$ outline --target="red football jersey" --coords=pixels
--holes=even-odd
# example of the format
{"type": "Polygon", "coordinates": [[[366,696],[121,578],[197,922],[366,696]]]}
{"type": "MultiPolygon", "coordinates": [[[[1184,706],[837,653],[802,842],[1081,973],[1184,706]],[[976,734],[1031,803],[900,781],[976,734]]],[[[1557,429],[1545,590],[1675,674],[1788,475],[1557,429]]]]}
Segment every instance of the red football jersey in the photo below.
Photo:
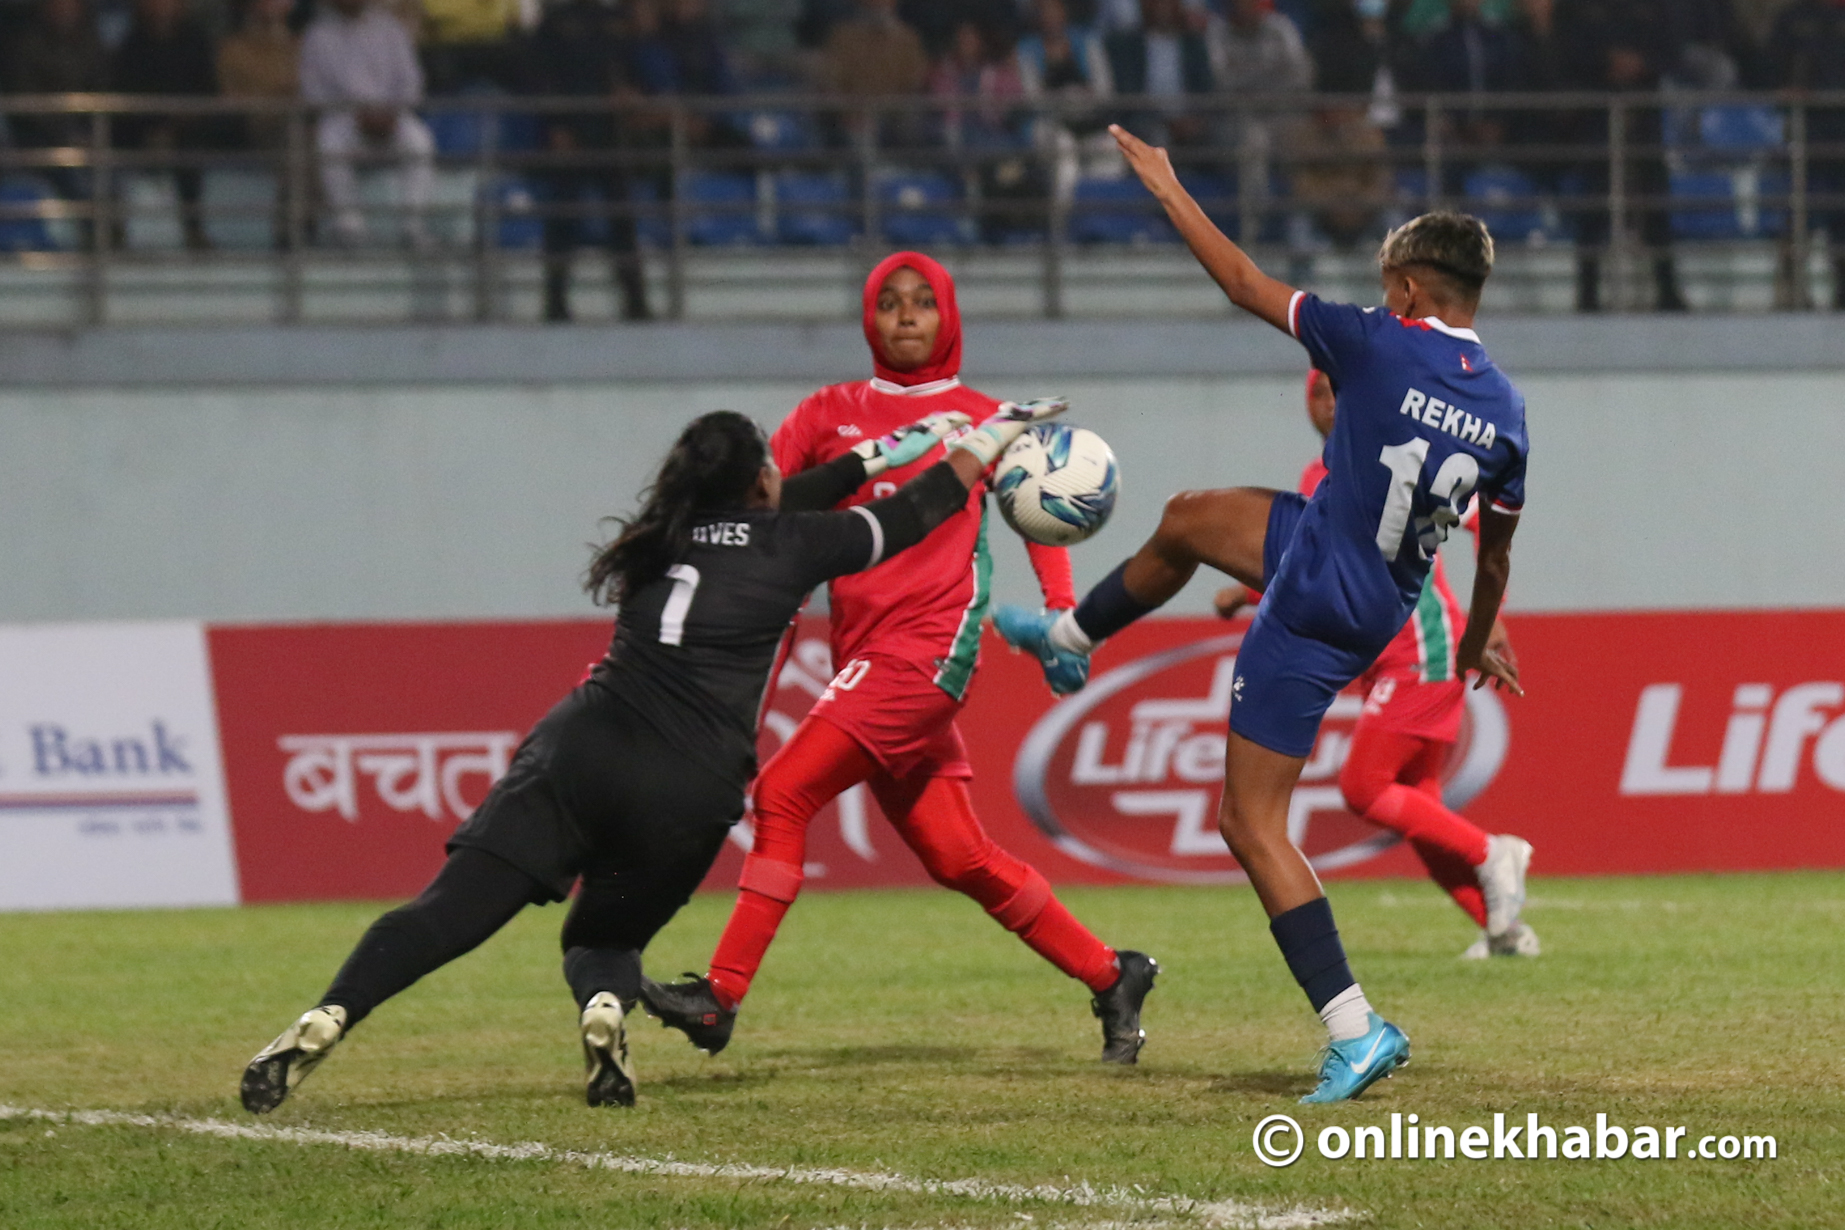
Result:
{"type": "MultiPolygon", "coordinates": [[[[987,545],[986,490],[976,485],[964,510],[935,529],[922,543],[866,571],[831,581],[831,652],[836,666],[869,652],[900,657],[932,669],[937,686],[957,698],[964,696],[976,664],[980,630],[990,597],[991,560],[987,545]]],[[[959,410],[978,422],[994,412],[997,401],[950,378],[908,388],[880,378],[829,386],[805,398],[771,437],[775,460],[784,473],[793,473],[833,459],[866,439],[881,436],[931,413],[959,410]]],[[[1067,551],[1027,543],[1048,607],[1074,606],[1067,551]]],[[[942,445],[921,459],[869,481],[842,506],[864,503],[890,494],[900,485],[943,458],[942,445]]]]}
{"type": "MultiPolygon", "coordinates": [[[[1367,674],[1378,675],[1401,670],[1414,670],[1420,682],[1431,683],[1458,679],[1456,660],[1458,644],[1467,620],[1447,582],[1443,562],[1438,552],[1428,580],[1409,620],[1376,660],[1367,674]]],[[[1298,490],[1310,498],[1329,471],[1317,455],[1303,470],[1298,490]]],[[[1477,514],[1471,509],[1467,526],[1477,514]]]]}

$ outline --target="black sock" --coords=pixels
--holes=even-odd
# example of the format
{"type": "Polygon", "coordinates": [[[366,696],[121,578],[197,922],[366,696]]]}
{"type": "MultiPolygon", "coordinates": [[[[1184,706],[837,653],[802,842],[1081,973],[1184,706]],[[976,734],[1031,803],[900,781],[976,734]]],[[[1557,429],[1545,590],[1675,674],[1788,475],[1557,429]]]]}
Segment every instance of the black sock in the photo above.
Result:
{"type": "Polygon", "coordinates": [[[1327,899],[1323,896],[1271,918],[1271,931],[1292,973],[1317,1012],[1333,999],[1356,983],[1349,967],[1327,899]]]}
{"type": "Polygon", "coordinates": [[[630,1011],[638,1000],[642,968],[640,952],[630,949],[575,947],[566,950],[563,966],[564,973],[581,1010],[596,993],[606,991],[615,994],[622,1004],[625,1012],[630,1011]]]}
{"type": "Polygon", "coordinates": [[[545,889],[509,863],[478,850],[458,848],[418,898],[382,916],[372,924],[339,971],[320,1004],[342,1006],[347,1012],[347,1029],[364,1019],[375,1007],[434,970],[478,946],[508,922],[526,904],[549,897],[545,889]]]}
{"type": "Polygon", "coordinates": [[[1157,609],[1157,605],[1147,605],[1134,598],[1126,589],[1123,578],[1127,564],[1126,560],[1084,595],[1074,614],[1075,621],[1084,634],[1097,643],[1113,635],[1153,610],[1157,609]]]}

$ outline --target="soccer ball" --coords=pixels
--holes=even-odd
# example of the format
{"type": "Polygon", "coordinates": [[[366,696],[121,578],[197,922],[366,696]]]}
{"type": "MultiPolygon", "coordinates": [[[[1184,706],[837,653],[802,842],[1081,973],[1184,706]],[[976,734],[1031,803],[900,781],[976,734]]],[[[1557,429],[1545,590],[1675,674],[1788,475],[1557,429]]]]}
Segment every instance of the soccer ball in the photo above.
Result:
{"type": "Polygon", "coordinates": [[[1046,546],[1068,546],[1086,540],[1102,528],[1112,512],[1118,492],[1118,466],[1114,455],[1103,439],[1092,431],[1059,423],[1046,423],[1033,426],[1007,449],[995,467],[993,483],[1002,517],[1021,537],[1046,546]]]}

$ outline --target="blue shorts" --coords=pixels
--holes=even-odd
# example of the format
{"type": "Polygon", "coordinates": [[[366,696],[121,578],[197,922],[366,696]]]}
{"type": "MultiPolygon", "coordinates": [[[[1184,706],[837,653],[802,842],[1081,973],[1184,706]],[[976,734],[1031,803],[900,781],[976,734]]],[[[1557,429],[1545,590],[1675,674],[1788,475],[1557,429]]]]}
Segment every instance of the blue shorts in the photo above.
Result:
{"type": "MultiPolygon", "coordinates": [[[[1266,603],[1261,605],[1238,653],[1229,726],[1235,734],[1268,749],[1287,756],[1306,757],[1312,754],[1322,718],[1336,696],[1371,665],[1376,653],[1337,647],[1286,628],[1266,603]]],[[[1278,492],[1272,502],[1264,549],[1264,588],[1274,577],[1307,500],[1294,492],[1278,492]]]]}

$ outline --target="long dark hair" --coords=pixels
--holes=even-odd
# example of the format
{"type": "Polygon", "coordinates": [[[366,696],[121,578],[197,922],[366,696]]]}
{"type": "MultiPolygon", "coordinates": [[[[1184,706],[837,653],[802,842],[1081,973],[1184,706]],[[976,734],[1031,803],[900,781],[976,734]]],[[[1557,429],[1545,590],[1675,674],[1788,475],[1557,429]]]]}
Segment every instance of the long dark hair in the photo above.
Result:
{"type": "Polygon", "coordinates": [[[630,518],[614,518],[621,531],[613,541],[598,549],[585,580],[585,588],[599,603],[616,605],[648,583],[661,577],[690,544],[693,524],[700,514],[743,507],[770,454],[763,432],[753,420],[735,411],[721,410],[701,415],[686,427],[665,458],[652,484],[643,493],[641,510],[630,518]]]}

